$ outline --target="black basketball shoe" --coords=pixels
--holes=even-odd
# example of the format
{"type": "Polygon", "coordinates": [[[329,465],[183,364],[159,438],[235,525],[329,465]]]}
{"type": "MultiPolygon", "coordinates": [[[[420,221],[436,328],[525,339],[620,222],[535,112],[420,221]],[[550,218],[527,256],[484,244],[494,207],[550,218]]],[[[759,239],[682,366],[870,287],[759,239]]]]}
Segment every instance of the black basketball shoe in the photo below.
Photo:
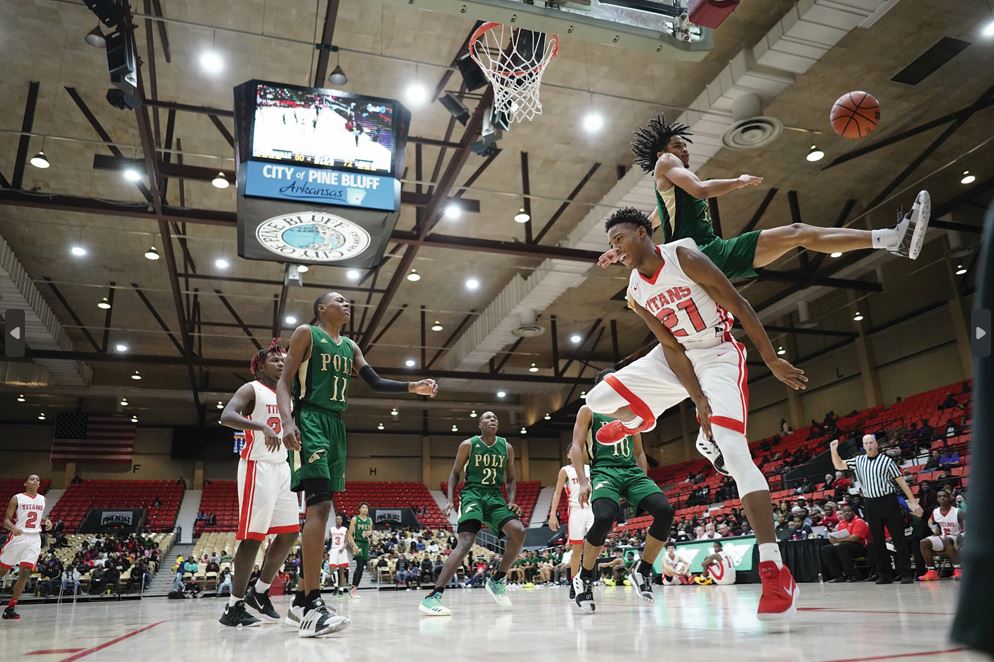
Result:
{"type": "Polygon", "coordinates": [[[219,620],[222,625],[233,627],[258,627],[262,622],[247,612],[244,601],[238,601],[234,606],[226,605],[223,614],[219,620]]]}
{"type": "Polygon", "coordinates": [[[262,592],[255,591],[254,584],[248,588],[245,595],[244,602],[264,616],[278,622],[281,618],[280,614],[275,610],[269,596],[269,590],[262,592]]]}

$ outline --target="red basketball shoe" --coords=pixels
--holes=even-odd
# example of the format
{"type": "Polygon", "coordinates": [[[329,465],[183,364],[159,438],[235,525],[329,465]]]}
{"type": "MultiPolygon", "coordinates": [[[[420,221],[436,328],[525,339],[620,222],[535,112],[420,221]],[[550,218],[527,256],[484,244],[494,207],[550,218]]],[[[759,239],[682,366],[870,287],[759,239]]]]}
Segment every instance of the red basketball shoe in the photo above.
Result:
{"type": "Polygon", "coordinates": [[[654,422],[648,422],[643,421],[637,428],[633,429],[627,427],[619,420],[612,420],[598,429],[595,436],[597,442],[603,445],[612,445],[621,442],[625,437],[650,429],[654,422]]]}
{"type": "Polygon", "coordinates": [[[930,569],[918,579],[920,581],[937,581],[941,578],[935,569],[930,569]]]}
{"type": "Polygon", "coordinates": [[[762,621],[769,621],[782,620],[791,616],[796,610],[796,601],[799,594],[799,590],[789,569],[785,566],[779,569],[774,561],[762,561],[759,565],[759,572],[762,583],[762,592],[757,613],[757,617],[762,621]]]}

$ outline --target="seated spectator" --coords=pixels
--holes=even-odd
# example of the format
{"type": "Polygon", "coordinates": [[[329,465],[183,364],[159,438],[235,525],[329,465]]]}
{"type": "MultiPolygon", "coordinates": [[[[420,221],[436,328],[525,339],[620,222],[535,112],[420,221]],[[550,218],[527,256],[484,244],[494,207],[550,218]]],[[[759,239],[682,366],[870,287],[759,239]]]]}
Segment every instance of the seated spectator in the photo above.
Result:
{"type": "Polygon", "coordinates": [[[935,470],[940,468],[940,455],[938,449],[934,449],[930,451],[929,457],[924,467],[925,471],[935,470]]]}
{"type": "Polygon", "coordinates": [[[206,519],[206,513],[203,511],[199,511],[196,518],[196,521],[200,522],[201,521],[205,521],[206,519]]]}
{"type": "Polygon", "coordinates": [[[902,476],[905,481],[909,486],[915,483],[915,475],[907,470],[903,470],[902,476]]]}
{"type": "Polygon", "coordinates": [[[829,500],[824,507],[824,514],[822,515],[821,524],[826,527],[830,531],[834,531],[839,523],[839,518],[837,514],[837,507],[835,503],[829,500]]]}
{"type": "Polygon", "coordinates": [[[945,432],[945,436],[947,439],[955,436],[958,434],[959,428],[954,419],[950,418],[946,423],[945,432]]]}
{"type": "Polygon", "coordinates": [[[701,533],[696,539],[704,539],[711,540],[718,539],[722,537],[716,530],[714,523],[708,522],[701,533]]]}
{"type": "Polygon", "coordinates": [[[833,484],[835,489],[835,498],[836,500],[840,499],[849,492],[853,484],[852,479],[847,476],[843,471],[836,471],[836,477],[833,484]]]}
{"type": "Polygon", "coordinates": [[[822,489],[827,490],[833,488],[835,477],[833,474],[829,473],[825,475],[825,480],[822,489]]]}
{"type": "Polygon", "coordinates": [[[810,525],[806,523],[803,517],[799,515],[795,515],[793,519],[794,526],[791,531],[791,540],[804,540],[810,537],[813,533],[810,525]]]}
{"type": "Polygon", "coordinates": [[[967,505],[964,494],[961,493],[956,495],[955,499],[956,507],[960,509],[963,513],[967,513],[967,505]]]}
{"type": "Polygon", "coordinates": [[[160,508],[162,505],[161,499],[157,496],[153,499],[151,506],[155,508],[160,508]]]}
{"type": "Polygon", "coordinates": [[[209,516],[207,522],[208,525],[212,526],[216,526],[217,524],[217,519],[216,514],[212,512],[209,516]]]}
{"type": "Polygon", "coordinates": [[[847,581],[858,581],[854,567],[854,560],[866,556],[868,552],[868,544],[870,536],[869,528],[866,522],[856,516],[851,507],[843,505],[842,512],[842,519],[838,524],[836,531],[829,535],[830,545],[823,546],[820,551],[829,584],[847,581]]]}
{"type": "Polygon", "coordinates": [[[938,505],[938,503],[935,491],[929,481],[923,480],[919,484],[918,499],[921,507],[925,513],[931,513],[938,505]]]}
{"type": "Polygon", "coordinates": [[[960,462],[960,457],[958,451],[947,449],[940,455],[938,464],[941,469],[945,469],[953,467],[959,466],[960,462]]]}
{"type": "MultiPolygon", "coordinates": [[[[787,419],[781,419],[780,424],[780,432],[785,435],[793,433],[794,430],[786,420],[787,419]]],[[[769,450],[768,448],[763,450],[769,450]]]]}
{"type": "Polygon", "coordinates": [[[952,393],[947,393],[945,398],[939,406],[940,411],[957,406],[957,402],[955,398],[952,393]]]}

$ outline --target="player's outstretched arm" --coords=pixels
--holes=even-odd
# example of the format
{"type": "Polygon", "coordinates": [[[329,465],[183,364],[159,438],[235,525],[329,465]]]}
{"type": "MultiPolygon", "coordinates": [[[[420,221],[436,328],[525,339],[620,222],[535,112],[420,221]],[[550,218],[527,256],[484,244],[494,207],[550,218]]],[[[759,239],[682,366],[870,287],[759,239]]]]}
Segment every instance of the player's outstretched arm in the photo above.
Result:
{"type": "Polygon", "coordinates": [[[414,382],[406,382],[387,379],[380,377],[366,361],[357,343],[349,339],[354,349],[354,365],[360,377],[376,392],[397,393],[410,393],[433,397],[437,394],[437,383],[432,379],[425,379],[414,382]]]}
{"type": "Polygon", "coordinates": [[[588,503],[591,489],[589,480],[584,470],[584,466],[588,460],[584,446],[588,432],[591,428],[592,418],[592,412],[588,406],[582,405],[577,413],[572,438],[572,444],[569,451],[569,459],[576,473],[579,487],[579,502],[582,506],[588,503]]]}
{"type": "Polygon", "coordinates": [[[444,513],[447,517],[452,509],[454,504],[456,487],[462,476],[462,472],[465,465],[468,460],[472,445],[471,441],[467,439],[462,442],[458,448],[452,469],[449,476],[447,494],[448,501],[444,509],[444,513]]]}
{"type": "Polygon", "coordinates": [[[698,199],[705,199],[713,197],[718,197],[734,190],[762,184],[763,178],[745,174],[733,179],[721,179],[701,180],[691,171],[674,155],[666,153],[662,155],[657,162],[654,174],[658,189],[660,180],[666,180],[698,199]]]}
{"type": "Polygon", "coordinates": [[[685,350],[661,321],[654,316],[646,309],[629,296],[628,303],[643,320],[661,344],[666,362],[687,391],[697,410],[697,414],[701,427],[708,439],[713,438],[710,424],[711,410],[709,403],[702,390],[692,364],[686,354],[685,350]]]}
{"type": "Polygon", "coordinates": [[[548,520],[549,527],[554,530],[559,529],[559,524],[557,514],[559,502],[563,487],[567,478],[565,468],[560,468],[557,477],[557,481],[549,513],[548,520]]]}
{"type": "Polygon", "coordinates": [[[803,390],[808,380],[804,371],[777,357],[766,331],[751,305],[734,287],[725,275],[701,251],[680,246],[676,252],[681,267],[685,274],[704,288],[710,297],[740,321],[749,338],[757,348],[763,360],[777,379],[796,390],[803,390]]]}

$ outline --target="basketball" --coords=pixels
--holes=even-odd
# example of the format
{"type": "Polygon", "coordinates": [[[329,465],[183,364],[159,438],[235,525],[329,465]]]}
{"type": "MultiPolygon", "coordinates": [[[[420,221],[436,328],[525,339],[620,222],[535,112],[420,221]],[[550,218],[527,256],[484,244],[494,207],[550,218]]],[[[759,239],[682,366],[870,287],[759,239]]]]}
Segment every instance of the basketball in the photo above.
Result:
{"type": "Polygon", "coordinates": [[[876,98],[868,92],[860,91],[852,91],[843,95],[833,104],[830,114],[830,122],[835,133],[847,139],[856,140],[867,136],[877,127],[880,117],[880,105],[876,98]]]}

